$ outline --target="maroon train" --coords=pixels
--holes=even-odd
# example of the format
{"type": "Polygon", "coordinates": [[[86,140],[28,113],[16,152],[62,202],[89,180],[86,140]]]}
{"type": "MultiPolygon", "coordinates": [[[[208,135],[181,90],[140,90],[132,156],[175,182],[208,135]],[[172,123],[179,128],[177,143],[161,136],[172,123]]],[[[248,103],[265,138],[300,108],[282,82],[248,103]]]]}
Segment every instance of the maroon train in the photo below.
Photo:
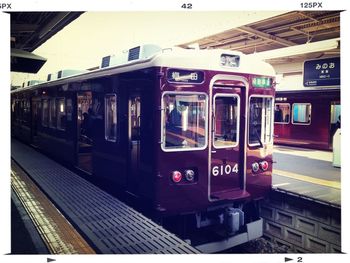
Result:
{"type": "Polygon", "coordinates": [[[274,132],[275,136],[274,143],[284,145],[323,150],[332,150],[332,144],[333,136],[340,125],[340,88],[322,88],[316,89],[289,91],[277,91],[276,94],[274,125],[274,132]]]}
{"type": "Polygon", "coordinates": [[[50,75],[48,81],[12,91],[12,135],[39,148],[54,157],[77,167],[98,178],[105,178],[132,195],[141,199],[161,216],[183,215],[194,220],[196,228],[220,227],[225,229],[225,241],[219,240],[198,248],[207,252],[221,250],[262,235],[262,223],[254,203],[266,196],[271,187],[274,101],[274,70],[270,65],[246,56],[241,53],[224,50],[187,50],[176,48],[164,49],[151,45],[144,45],[129,50],[121,56],[111,56],[103,58],[101,69],[79,73],[75,71],[61,71],[56,75],[50,75]]]}

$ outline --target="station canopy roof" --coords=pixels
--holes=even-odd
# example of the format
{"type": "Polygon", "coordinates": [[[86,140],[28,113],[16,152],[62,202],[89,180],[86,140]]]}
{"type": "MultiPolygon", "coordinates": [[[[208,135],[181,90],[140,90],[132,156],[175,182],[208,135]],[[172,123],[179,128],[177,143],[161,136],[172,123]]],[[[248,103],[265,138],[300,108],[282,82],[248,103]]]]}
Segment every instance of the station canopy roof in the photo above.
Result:
{"type": "MultiPolygon", "coordinates": [[[[181,47],[187,48],[191,45],[198,44],[200,49],[214,49],[218,48],[241,51],[246,54],[250,54],[290,47],[326,40],[340,38],[340,11],[294,11],[235,28],[213,35],[179,45],[181,47]]],[[[298,61],[314,58],[328,56],[339,56],[340,51],[339,46],[323,52],[313,52],[306,54],[276,58],[268,60],[271,64],[298,61]]]]}
{"type": "Polygon", "coordinates": [[[11,71],[20,72],[36,73],[46,61],[46,59],[35,55],[36,54],[30,53],[62,29],[67,25],[80,16],[84,12],[11,12],[11,71]]]}

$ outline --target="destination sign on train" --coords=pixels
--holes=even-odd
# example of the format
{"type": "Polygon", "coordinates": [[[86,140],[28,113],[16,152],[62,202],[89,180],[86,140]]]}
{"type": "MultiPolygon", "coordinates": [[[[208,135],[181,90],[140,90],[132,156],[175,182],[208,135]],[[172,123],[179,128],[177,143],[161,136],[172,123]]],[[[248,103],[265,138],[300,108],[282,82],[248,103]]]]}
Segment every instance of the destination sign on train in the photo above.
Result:
{"type": "Polygon", "coordinates": [[[340,60],[339,56],[334,58],[330,58],[314,60],[305,61],[303,71],[304,69],[303,77],[303,81],[304,87],[313,87],[336,86],[340,86],[340,60]]]}
{"type": "Polygon", "coordinates": [[[200,71],[181,70],[177,69],[169,69],[167,73],[167,79],[169,82],[173,82],[192,83],[202,83],[204,80],[204,72],[200,71]]]}
{"type": "Polygon", "coordinates": [[[252,83],[254,87],[259,88],[267,88],[271,86],[271,78],[265,77],[253,77],[252,79],[252,83]]]}

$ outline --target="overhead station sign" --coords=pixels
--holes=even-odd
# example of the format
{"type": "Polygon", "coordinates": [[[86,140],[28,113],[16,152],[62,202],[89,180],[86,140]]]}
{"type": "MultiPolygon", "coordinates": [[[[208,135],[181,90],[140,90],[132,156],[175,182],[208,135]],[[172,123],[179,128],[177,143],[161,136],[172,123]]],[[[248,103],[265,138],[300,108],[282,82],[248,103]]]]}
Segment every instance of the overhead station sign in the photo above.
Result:
{"type": "Polygon", "coordinates": [[[340,86],[340,57],[333,57],[335,58],[330,58],[314,60],[305,61],[303,71],[303,81],[304,87],[315,87],[336,86],[340,86]]]}

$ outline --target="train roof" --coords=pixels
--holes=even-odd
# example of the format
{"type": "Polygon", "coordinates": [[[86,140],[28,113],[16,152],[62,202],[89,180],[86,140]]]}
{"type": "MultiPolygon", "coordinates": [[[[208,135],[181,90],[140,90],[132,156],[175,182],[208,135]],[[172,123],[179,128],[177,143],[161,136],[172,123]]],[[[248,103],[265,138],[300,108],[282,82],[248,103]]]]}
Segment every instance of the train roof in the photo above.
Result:
{"type": "MultiPolygon", "coordinates": [[[[77,82],[100,77],[111,76],[115,74],[123,73],[153,67],[166,67],[184,69],[208,70],[213,71],[230,72],[271,76],[275,76],[275,71],[271,65],[251,55],[248,56],[240,52],[220,49],[204,50],[185,49],[177,47],[162,49],[153,45],[144,45],[147,46],[152,46],[153,53],[144,48],[144,52],[142,54],[142,46],[139,46],[140,57],[132,57],[132,60],[120,61],[118,63],[109,65],[90,71],[84,71],[68,76],[64,76],[58,79],[47,81],[11,91],[13,93],[43,87],[48,87],[66,84],[72,82],[77,82]],[[227,59],[234,61],[230,66],[221,61],[227,59]]],[[[134,48],[127,51],[129,60],[131,52],[134,48]]]]}

